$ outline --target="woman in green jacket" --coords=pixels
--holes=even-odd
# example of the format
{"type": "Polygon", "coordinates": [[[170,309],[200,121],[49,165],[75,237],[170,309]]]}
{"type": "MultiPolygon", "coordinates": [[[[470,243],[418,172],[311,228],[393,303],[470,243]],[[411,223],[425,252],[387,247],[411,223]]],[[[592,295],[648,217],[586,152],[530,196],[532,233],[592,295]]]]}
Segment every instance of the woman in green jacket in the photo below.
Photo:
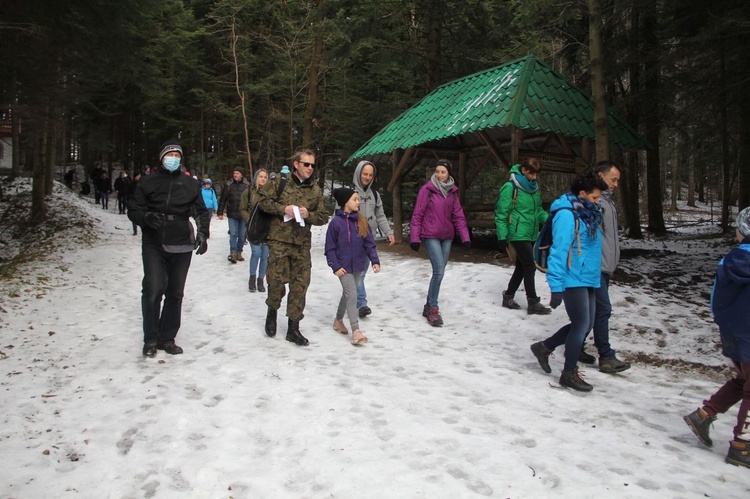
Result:
{"type": "Polygon", "coordinates": [[[528,303],[527,310],[528,314],[548,314],[552,311],[541,304],[535,289],[535,274],[536,268],[533,256],[533,247],[536,241],[540,227],[548,218],[547,212],[543,210],[541,197],[537,183],[537,179],[541,166],[537,158],[532,157],[523,160],[520,165],[514,165],[510,171],[510,179],[501,187],[496,208],[495,221],[499,247],[502,252],[506,251],[509,245],[516,254],[515,269],[508,284],[507,290],[503,294],[502,306],[511,309],[520,309],[521,307],[514,299],[515,293],[523,281],[528,303]]]}

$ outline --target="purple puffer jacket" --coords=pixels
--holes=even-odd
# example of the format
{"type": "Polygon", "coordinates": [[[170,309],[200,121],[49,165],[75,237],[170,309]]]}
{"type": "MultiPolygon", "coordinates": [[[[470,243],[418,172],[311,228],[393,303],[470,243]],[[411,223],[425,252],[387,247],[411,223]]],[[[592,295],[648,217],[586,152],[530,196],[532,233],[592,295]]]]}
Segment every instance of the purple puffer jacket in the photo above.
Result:
{"type": "Polygon", "coordinates": [[[376,249],[374,238],[371,229],[365,239],[358,233],[358,213],[346,213],[338,208],[334,216],[329,223],[326,235],[325,252],[328,264],[334,272],[343,267],[347,273],[364,272],[365,253],[373,264],[380,264],[376,249]]]}
{"type": "Polygon", "coordinates": [[[419,191],[410,224],[410,242],[418,243],[427,238],[446,239],[453,239],[456,232],[458,232],[462,243],[470,241],[469,233],[467,228],[465,216],[457,194],[458,188],[454,185],[445,198],[429,180],[419,191]]]}

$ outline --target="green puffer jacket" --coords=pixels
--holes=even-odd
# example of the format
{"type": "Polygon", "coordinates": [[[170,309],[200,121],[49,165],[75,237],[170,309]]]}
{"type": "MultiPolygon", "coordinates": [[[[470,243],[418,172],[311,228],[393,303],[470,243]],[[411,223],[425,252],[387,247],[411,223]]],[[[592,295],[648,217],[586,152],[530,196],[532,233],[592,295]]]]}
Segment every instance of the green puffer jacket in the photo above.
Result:
{"type": "Polygon", "coordinates": [[[528,182],[522,183],[515,179],[523,176],[520,170],[520,165],[515,165],[510,169],[511,179],[500,188],[498,201],[496,206],[495,221],[498,240],[517,241],[536,241],[540,225],[546,221],[549,215],[543,208],[541,197],[538,187],[530,191],[523,188],[528,182]],[[514,190],[516,194],[516,201],[513,202],[514,190]]]}
{"type": "Polygon", "coordinates": [[[302,182],[294,173],[290,173],[279,201],[276,201],[279,178],[268,182],[260,191],[259,208],[269,214],[276,215],[271,223],[268,238],[269,242],[277,241],[311,248],[311,225],[324,225],[328,222],[329,214],[325,208],[323,193],[319,186],[310,179],[302,182]],[[305,228],[294,221],[283,222],[284,210],[287,205],[294,205],[307,208],[309,215],[305,222],[305,228]]]}

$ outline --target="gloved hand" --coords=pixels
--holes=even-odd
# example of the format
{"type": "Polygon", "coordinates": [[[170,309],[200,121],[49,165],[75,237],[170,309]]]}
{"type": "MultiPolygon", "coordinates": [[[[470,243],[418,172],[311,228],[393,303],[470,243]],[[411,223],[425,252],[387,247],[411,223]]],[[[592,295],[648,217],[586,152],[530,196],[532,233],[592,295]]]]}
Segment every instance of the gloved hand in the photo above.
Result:
{"type": "Polygon", "coordinates": [[[197,255],[203,255],[207,250],[208,246],[207,241],[205,237],[202,233],[198,233],[196,236],[195,246],[197,255]]]}
{"type": "Polygon", "coordinates": [[[469,249],[471,248],[471,243],[470,241],[466,241],[462,243],[463,248],[468,250],[469,249]]]}
{"type": "Polygon", "coordinates": [[[506,253],[507,251],[507,241],[505,240],[499,240],[498,243],[498,250],[502,253],[506,253]]]}
{"type": "Polygon", "coordinates": [[[420,248],[420,243],[415,242],[411,242],[413,243],[410,243],[410,247],[413,251],[418,252],[420,248]]]}
{"type": "Polygon", "coordinates": [[[144,223],[148,226],[153,229],[158,229],[164,225],[165,218],[162,213],[151,212],[147,212],[144,217],[144,223]]]}
{"type": "Polygon", "coordinates": [[[550,307],[553,309],[555,309],[562,303],[563,299],[563,293],[559,292],[554,292],[551,294],[550,307]]]}

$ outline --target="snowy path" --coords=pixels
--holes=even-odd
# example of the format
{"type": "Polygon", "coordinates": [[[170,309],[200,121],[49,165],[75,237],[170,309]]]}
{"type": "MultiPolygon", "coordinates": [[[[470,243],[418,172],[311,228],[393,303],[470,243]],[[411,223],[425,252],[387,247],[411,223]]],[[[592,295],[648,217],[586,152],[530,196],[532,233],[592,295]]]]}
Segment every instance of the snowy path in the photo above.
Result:
{"type": "MultiPolygon", "coordinates": [[[[247,293],[247,263],[228,264],[226,222],[214,218],[208,254],[193,257],[178,340],[185,355],[141,358],[140,295],[140,237],[133,237],[128,218],[87,206],[102,222],[103,239],[95,247],[64,253],[23,267],[27,284],[15,287],[5,282],[0,314],[0,497],[203,497],[220,498],[337,497],[341,498],[454,497],[700,497],[747,498],[750,494],[750,471],[723,463],[736,412],[732,410],[713,425],[714,449],[703,449],[681,419],[717,386],[715,382],[640,363],[624,374],[611,377],[588,367],[587,378],[596,388],[588,395],[560,389],[557,384],[563,351],[552,360],[553,374],[545,376],[527,348],[565,320],[562,308],[543,318],[501,309],[497,300],[510,272],[496,265],[449,264],[440,303],[447,326],[433,329],[421,317],[429,270],[427,261],[382,253],[383,272],[366,277],[373,315],[362,323],[370,342],[356,349],[330,327],[341,288],[321,255],[325,228],[314,229],[313,276],[302,332],[312,341],[307,349],[284,341],[285,320],[276,339],[263,335],[264,295],[247,293]]],[[[614,288],[615,325],[692,315],[690,310],[649,308],[649,301],[632,288],[614,288]]],[[[537,277],[544,302],[550,297],[542,276],[537,277]]]]}

